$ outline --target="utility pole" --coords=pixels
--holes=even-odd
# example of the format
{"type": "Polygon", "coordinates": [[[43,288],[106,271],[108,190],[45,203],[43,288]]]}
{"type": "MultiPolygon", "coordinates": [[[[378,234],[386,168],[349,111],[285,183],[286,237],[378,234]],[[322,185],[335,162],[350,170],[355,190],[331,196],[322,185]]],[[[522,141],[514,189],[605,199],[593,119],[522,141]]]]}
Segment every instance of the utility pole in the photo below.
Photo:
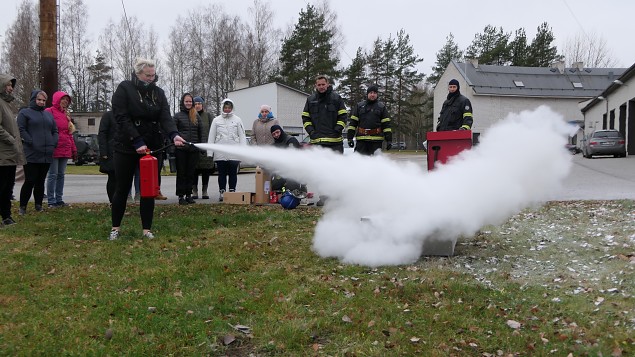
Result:
{"type": "Polygon", "coordinates": [[[40,63],[41,89],[45,91],[48,95],[47,106],[51,105],[53,93],[58,90],[58,62],[57,39],[57,9],[56,0],[39,0],[40,10],[40,63]]]}

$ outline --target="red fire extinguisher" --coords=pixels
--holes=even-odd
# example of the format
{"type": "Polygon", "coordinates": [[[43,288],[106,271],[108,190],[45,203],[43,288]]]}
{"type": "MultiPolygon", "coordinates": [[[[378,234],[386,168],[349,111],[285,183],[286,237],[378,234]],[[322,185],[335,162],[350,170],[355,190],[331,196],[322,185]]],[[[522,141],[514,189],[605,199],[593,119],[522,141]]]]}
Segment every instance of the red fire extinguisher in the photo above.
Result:
{"type": "Polygon", "coordinates": [[[141,197],[146,198],[152,198],[156,197],[158,192],[160,188],[158,181],[158,162],[157,158],[151,155],[149,151],[139,160],[140,180],[140,193],[141,197]]]}

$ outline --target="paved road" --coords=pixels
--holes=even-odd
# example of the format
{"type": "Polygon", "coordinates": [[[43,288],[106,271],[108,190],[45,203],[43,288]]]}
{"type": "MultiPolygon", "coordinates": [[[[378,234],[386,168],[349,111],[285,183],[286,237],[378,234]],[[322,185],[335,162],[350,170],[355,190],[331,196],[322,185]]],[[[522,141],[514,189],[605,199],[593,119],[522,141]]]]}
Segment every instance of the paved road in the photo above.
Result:
{"type": "MultiPolygon", "coordinates": [[[[580,155],[574,155],[573,160],[573,169],[567,179],[563,191],[553,199],[558,200],[592,200],[615,199],[635,199],[635,156],[629,156],[625,158],[599,157],[587,160],[580,155]]],[[[68,203],[89,202],[104,203],[108,202],[105,191],[106,175],[66,175],[64,200],[68,203]]],[[[174,195],[176,176],[162,176],[162,192],[170,198],[166,201],[156,201],[160,204],[172,204],[177,203],[177,197],[174,195]]],[[[239,174],[237,191],[254,191],[255,183],[255,175],[251,173],[239,174]]],[[[210,178],[210,186],[215,189],[210,190],[211,199],[207,200],[198,199],[198,203],[217,203],[218,199],[216,175],[210,178]]],[[[425,166],[425,155],[405,155],[393,154],[393,159],[401,161],[415,161],[425,166]]],[[[18,197],[20,184],[16,184],[14,192],[18,197]]]]}

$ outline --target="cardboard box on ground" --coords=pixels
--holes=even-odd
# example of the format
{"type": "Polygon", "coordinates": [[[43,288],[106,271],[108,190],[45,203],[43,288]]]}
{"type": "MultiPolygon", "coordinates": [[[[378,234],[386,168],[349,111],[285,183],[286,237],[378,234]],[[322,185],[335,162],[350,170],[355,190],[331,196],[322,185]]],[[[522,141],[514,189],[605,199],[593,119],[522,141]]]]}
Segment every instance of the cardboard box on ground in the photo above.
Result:
{"type": "Polygon", "coordinates": [[[255,180],[255,197],[254,204],[269,204],[269,196],[271,185],[271,176],[260,167],[256,167],[255,180]]]}
{"type": "Polygon", "coordinates": [[[255,177],[255,193],[251,192],[225,192],[223,198],[223,203],[234,204],[269,204],[270,179],[270,175],[261,168],[257,166],[255,177]]]}
{"type": "Polygon", "coordinates": [[[255,194],[251,192],[225,192],[223,195],[223,203],[232,204],[253,204],[253,199],[255,194]]]}

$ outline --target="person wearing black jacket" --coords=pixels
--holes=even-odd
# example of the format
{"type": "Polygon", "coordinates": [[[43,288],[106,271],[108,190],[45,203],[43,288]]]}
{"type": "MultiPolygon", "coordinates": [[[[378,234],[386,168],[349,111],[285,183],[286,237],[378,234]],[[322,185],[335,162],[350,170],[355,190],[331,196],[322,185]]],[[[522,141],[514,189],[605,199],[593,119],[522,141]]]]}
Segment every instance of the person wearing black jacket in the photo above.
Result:
{"type": "MultiPolygon", "coordinates": [[[[196,174],[196,168],[200,155],[200,151],[194,146],[178,147],[175,153],[176,157],[177,178],[176,179],[176,193],[179,198],[179,204],[183,205],[196,203],[192,197],[192,190],[196,174]]],[[[181,98],[180,103],[180,111],[174,115],[174,119],[177,129],[183,136],[185,140],[191,143],[202,143],[202,120],[193,105],[193,96],[189,93],[184,93],[181,98]]]]}
{"type": "MultiPolygon", "coordinates": [[[[114,162],[117,181],[112,204],[112,228],[110,233],[109,240],[115,240],[119,238],[120,225],[125,213],[127,197],[131,187],[135,171],[141,157],[148,152],[162,148],[164,140],[163,131],[177,147],[185,145],[185,141],[179,134],[171,116],[168,102],[163,90],[156,85],[157,79],[154,61],[147,59],[138,59],[134,66],[134,71],[131,79],[122,81],[118,86],[112,98],[112,107],[117,127],[114,143],[114,162]]],[[[155,198],[140,197],[140,214],[144,238],[155,238],[151,231],[155,202],[155,198]]],[[[158,160],[162,160],[162,154],[154,153],[158,160]]]]}
{"type": "Polygon", "coordinates": [[[460,85],[457,79],[453,79],[449,81],[448,90],[449,92],[446,99],[443,104],[438,120],[436,131],[466,130],[470,130],[473,123],[472,106],[470,100],[460,93],[460,85]]]}
{"type": "Polygon", "coordinates": [[[342,134],[348,118],[348,114],[343,99],[332,88],[327,77],[323,75],[316,76],[315,86],[316,90],[306,101],[302,115],[302,119],[305,130],[311,139],[311,144],[318,145],[343,153],[343,141],[342,134]]]}
{"type": "Polygon", "coordinates": [[[113,154],[114,152],[114,139],[116,132],[116,123],[112,111],[108,111],[102,115],[99,127],[98,138],[100,157],[99,162],[100,168],[100,172],[107,174],[108,178],[107,177],[106,189],[109,200],[112,204],[116,185],[116,180],[113,154]]]}
{"type": "Polygon", "coordinates": [[[285,148],[289,147],[300,148],[301,146],[296,138],[286,133],[280,125],[273,125],[270,130],[274,141],[273,146],[281,148],[285,148]]]}
{"type": "Polygon", "coordinates": [[[348,144],[351,148],[355,146],[355,152],[364,155],[373,155],[377,150],[381,149],[383,141],[387,142],[386,150],[390,150],[392,146],[392,137],[391,120],[388,114],[388,111],[384,103],[378,100],[378,86],[372,85],[367,88],[367,99],[358,103],[352,110],[347,133],[348,144]],[[357,136],[357,146],[353,140],[357,136]]]}

